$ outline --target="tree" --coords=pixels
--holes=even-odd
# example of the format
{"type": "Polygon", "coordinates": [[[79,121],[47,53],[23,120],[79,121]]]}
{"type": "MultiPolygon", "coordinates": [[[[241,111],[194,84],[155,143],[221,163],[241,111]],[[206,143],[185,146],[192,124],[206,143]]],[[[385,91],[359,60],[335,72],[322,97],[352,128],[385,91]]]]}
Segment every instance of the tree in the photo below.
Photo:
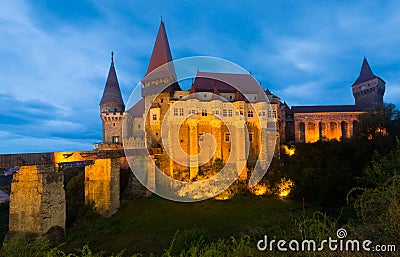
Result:
{"type": "Polygon", "coordinates": [[[394,137],[399,135],[400,129],[400,112],[396,108],[394,104],[382,104],[384,105],[379,105],[372,109],[370,109],[364,114],[360,115],[359,120],[360,122],[358,127],[355,132],[356,136],[366,139],[371,140],[375,140],[389,135],[394,137]]]}

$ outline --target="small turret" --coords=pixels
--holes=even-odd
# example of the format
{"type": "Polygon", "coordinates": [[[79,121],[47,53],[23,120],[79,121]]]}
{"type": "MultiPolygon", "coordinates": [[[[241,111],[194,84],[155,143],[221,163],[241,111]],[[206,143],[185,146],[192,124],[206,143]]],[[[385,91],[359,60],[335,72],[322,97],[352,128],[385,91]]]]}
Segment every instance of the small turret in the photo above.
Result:
{"type": "Polygon", "coordinates": [[[112,51],[111,56],[111,64],[102,98],[100,104],[100,114],[102,121],[103,138],[103,142],[105,143],[122,144],[122,121],[123,113],[125,110],[125,106],[122,97],[116,73],[114,65],[114,54],[112,51]]]}

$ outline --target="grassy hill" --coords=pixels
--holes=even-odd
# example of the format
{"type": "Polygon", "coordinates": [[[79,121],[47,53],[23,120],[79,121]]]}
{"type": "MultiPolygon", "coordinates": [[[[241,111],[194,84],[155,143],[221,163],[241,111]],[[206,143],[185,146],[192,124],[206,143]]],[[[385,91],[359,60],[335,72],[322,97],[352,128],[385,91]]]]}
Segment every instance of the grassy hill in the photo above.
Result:
{"type": "Polygon", "coordinates": [[[238,239],[242,236],[247,235],[262,238],[264,234],[284,238],[295,234],[294,220],[302,213],[302,206],[293,202],[281,200],[274,197],[243,196],[223,201],[213,200],[213,199],[196,203],[178,203],[152,196],[153,197],[133,200],[123,203],[118,213],[107,219],[96,217],[84,224],[74,227],[67,232],[66,244],[61,248],[67,252],[71,252],[75,249],[81,249],[84,244],[88,243],[93,252],[102,250],[108,253],[116,253],[125,248],[127,256],[137,253],[141,253],[147,255],[151,253],[159,254],[169,247],[178,231],[178,237],[184,235],[190,240],[200,236],[213,241],[223,238],[229,238],[233,236],[238,239]]]}

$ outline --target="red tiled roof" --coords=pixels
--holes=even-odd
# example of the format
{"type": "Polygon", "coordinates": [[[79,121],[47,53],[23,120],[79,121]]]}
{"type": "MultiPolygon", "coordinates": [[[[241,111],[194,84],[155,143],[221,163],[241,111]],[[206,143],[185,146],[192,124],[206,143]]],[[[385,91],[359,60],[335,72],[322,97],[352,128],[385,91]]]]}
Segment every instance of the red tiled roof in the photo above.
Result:
{"type": "MultiPolygon", "coordinates": [[[[156,39],[151,56],[146,74],[142,80],[143,83],[160,79],[172,78],[174,82],[163,90],[157,90],[164,92],[171,92],[181,90],[180,86],[176,80],[176,75],[170,48],[165,28],[163,21],[161,21],[160,25],[156,39]]],[[[162,87],[166,85],[161,85],[158,87],[162,87]]]]}
{"type": "Polygon", "coordinates": [[[161,21],[158,32],[151,56],[146,75],[148,74],[160,66],[167,63],[172,61],[172,57],[165,28],[163,21],[161,21]]]}
{"type": "Polygon", "coordinates": [[[197,72],[196,77],[192,86],[194,92],[213,92],[217,89],[219,93],[236,93],[237,88],[244,93],[251,93],[258,94],[260,86],[259,86],[258,82],[254,79],[252,75],[248,74],[238,74],[224,73],[202,72],[197,72]]]}

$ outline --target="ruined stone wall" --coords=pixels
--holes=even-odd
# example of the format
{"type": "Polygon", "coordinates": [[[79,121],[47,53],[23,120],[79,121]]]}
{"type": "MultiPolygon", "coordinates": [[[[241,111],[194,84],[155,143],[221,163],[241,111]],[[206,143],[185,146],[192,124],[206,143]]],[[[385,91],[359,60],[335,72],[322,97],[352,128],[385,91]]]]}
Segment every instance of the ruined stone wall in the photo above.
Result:
{"type": "Polygon", "coordinates": [[[9,231],[13,233],[26,233],[42,235],[46,233],[52,228],[60,228],[65,231],[66,210],[63,172],[56,170],[54,166],[21,166],[19,170],[14,176],[11,186],[10,204],[9,231]]]}
{"type": "Polygon", "coordinates": [[[116,158],[109,159],[99,159],[95,160],[94,164],[85,167],[85,202],[87,203],[94,202],[95,210],[103,216],[108,217],[116,213],[120,205],[120,189],[119,185],[120,175],[120,159],[116,158]]]}

